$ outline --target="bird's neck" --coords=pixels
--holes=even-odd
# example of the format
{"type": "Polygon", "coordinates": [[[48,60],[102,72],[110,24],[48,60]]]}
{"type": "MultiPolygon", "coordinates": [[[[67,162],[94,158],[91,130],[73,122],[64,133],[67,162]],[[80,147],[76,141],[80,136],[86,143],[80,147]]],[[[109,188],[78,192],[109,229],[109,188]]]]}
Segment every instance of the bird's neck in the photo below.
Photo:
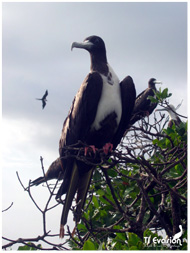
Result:
{"type": "Polygon", "coordinates": [[[156,89],[155,85],[149,84],[149,88],[152,89],[156,90],[156,89]]]}
{"type": "Polygon", "coordinates": [[[95,55],[91,54],[91,72],[94,71],[96,71],[106,76],[107,76],[109,71],[108,66],[106,55],[95,55]]]}

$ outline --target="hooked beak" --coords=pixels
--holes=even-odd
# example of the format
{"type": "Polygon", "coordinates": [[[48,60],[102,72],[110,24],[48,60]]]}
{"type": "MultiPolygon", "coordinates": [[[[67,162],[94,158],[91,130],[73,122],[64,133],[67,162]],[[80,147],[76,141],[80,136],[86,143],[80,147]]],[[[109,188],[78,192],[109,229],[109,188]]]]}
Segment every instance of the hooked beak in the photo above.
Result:
{"type": "Polygon", "coordinates": [[[71,51],[73,48],[79,48],[86,49],[88,51],[92,49],[93,45],[93,43],[92,43],[87,40],[86,40],[83,42],[78,43],[80,42],[73,42],[71,47],[71,51]]]}
{"type": "Polygon", "coordinates": [[[157,84],[162,84],[162,82],[160,81],[155,80],[154,83],[157,84]]]}

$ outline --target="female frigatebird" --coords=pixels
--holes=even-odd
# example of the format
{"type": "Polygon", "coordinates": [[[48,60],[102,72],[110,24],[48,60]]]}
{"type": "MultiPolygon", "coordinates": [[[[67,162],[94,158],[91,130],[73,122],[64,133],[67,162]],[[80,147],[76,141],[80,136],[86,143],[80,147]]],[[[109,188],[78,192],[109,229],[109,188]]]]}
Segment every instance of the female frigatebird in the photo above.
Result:
{"type": "Polygon", "coordinates": [[[135,105],[134,107],[133,114],[130,121],[130,125],[132,125],[137,121],[146,116],[149,116],[154,110],[157,106],[157,103],[152,103],[148,97],[150,96],[154,96],[155,95],[154,92],[156,91],[156,87],[155,84],[163,83],[159,81],[158,82],[155,78],[151,78],[148,83],[148,88],[146,89],[138,95],[135,101],[135,105]]]}

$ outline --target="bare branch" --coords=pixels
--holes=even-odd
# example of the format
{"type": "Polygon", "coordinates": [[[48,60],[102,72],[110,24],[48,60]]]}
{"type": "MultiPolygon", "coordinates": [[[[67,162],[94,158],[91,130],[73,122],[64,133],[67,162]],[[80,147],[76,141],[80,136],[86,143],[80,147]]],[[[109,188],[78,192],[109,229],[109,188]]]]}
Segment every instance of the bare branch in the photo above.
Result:
{"type": "Polygon", "coordinates": [[[12,207],[13,203],[14,202],[12,202],[9,207],[8,207],[5,209],[1,211],[4,212],[8,210],[12,207]]]}

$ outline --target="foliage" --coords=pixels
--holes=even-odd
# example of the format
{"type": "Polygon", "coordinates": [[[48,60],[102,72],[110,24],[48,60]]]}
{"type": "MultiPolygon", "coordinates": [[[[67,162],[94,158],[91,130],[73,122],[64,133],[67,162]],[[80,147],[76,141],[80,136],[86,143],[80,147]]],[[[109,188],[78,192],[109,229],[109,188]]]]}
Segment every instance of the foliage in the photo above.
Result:
{"type": "MultiPolygon", "coordinates": [[[[81,223],[77,225],[78,231],[78,235],[74,238],[78,242],[78,246],[74,241],[69,242],[72,249],[80,249],[84,247],[79,245],[85,245],[87,240],[89,249],[103,249],[116,250],[169,249],[164,244],[157,245],[151,244],[147,246],[143,240],[146,234],[159,238],[157,234],[151,232],[150,229],[156,231],[165,230],[170,238],[179,230],[178,226],[182,224],[183,230],[187,231],[187,187],[186,183],[187,161],[187,124],[185,123],[178,128],[174,125],[172,129],[168,128],[156,135],[152,142],[150,150],[143,151],[147,148],[145,144],[139,152],[139,156],[135,157],[132,163],[127,162],[130,149],[128,145],[125,153],[120,152],[120,159],[124,162],[109,168],[103,166],[95,170],[92,184],[86,205],[86,209],[83,215],[81,223]],[[151,155],[147,155],[149,151],[151,155]]],[[[115,159],[110,160],[110,165],[115,159]]],[[[137,127],[135,131],[137,134],[137,127]]],[[[182,245],[181,249],[185,246],[182,245]]]]}
{"type": "MultiPolygon", "coordinates": [[[[81,249],[86,241],[91,242],[92,249],[124,250],[159,250],[175,248],[182,249],[186,249],[186,242],[182,246],[169,243],[165,244],[161,243],[155,245],[152,241],[148,246],[144,241],[144,236],[166,240],[156,234],[156,231],[165,231],[170,238],[179,231],[179,225],[182,224],[184,237],[187,230],[187,122],[182,124],[177,128],[174,123],[171,129],[166,127],[166,122],[162,123],[164,118],[162,115],[160,121],[156,117],[153,124],[143,119],[139,122],[139,126],[133,127],[129,130],[123,142],[121,151],[110,158],[107,165],[100,166],[95,170],[85,211],[83,215],[81,223],[77,225],[78,231],[74,241],[70,241],[70,245],[72,249],[81,249]]],[[[163,105],[169,103],[165,100],[172,95],[166,89],[160,90],[156,93],[156,101],[152,96],[152,102],[159,102],[163,105]]]]}
{"type": "MultiPolygon", "coordinates": [[[[58,250],[68,249],[67,245],[74,250],[160,250],[179,249],[183,250],[187,249],[187,245],[186,241],[187,235],[187,122],[183,122],[178,128],[175,124],[171,128],[167,127],[167,121],[162,113],[155,117],[155,113],[151,123],[149,117],[143,118],[134,125],[129,128],[118,149],[113,152],[109,159],[103,159],[101,163],[94,165],[95,167],[93,176],[81,220],[76,226],[76,231],[74,236],[67,227],[68,233],[65,242],[52,246],[58,250]],[[175,234],[179,232],[179,225],[182,225],[183,233],[180,245],[171,240],[175,234]]],[[[53,188],[46,182],[50,196],[44,209],[40,209],[32,197],[31,189],[29,184],[28,188],[22,187],[28,192],[30,197],[37,207],[43,213],[43,222],[44,234],[32,240],[37,242],[41,240],[48,243],[48,236],[53,236],[46,230],[46,213],[53,208],[64,203],[59,203],[49,207],[55,192],[58,181],[53,188]]],[[[151,97],[152,102],[160,103],[162,106],[168,104],[167,100],[171,95],[167,89],[160,90],[156,93],[156,97],[151,97]]],[[[33,244],[27,246],[19,247],[19,250],[34,250],[33,244]]],[[[7,248],[15,243],[10,243],[3,248],[7,248]]],[[[35,249],[40,249],[42,245],[37,245],[35,249]]],[[[23,238],[22,243],[27,244],[23,238]]],[[[72,207],[73,213],[76,209],[72,207]]],[[[17,242],[21,242],[19,238],[17,242]]],[[[82,157],[83,160],[87,158],[82,157]]]]}
{"type": "Polygon", "coordinates": [[[150,99],[152,103],[159,103],[161,104],[166,103],[166,99],[172,96],[172,93],[168,93],[168,88],[166,88],[162,91],[160,87],[158,91],[153,90],[155,95],[154,97],[150,96],[147,98],[150,99]]]}
{"type": "Polygon", "coordinates": [[[32,243],[29,242],[28,244],[24,246],[21,246],[17,249],[20,250],[40,250],[36,248],[42,248],[41,244],[36,245],[32,243]]]}

